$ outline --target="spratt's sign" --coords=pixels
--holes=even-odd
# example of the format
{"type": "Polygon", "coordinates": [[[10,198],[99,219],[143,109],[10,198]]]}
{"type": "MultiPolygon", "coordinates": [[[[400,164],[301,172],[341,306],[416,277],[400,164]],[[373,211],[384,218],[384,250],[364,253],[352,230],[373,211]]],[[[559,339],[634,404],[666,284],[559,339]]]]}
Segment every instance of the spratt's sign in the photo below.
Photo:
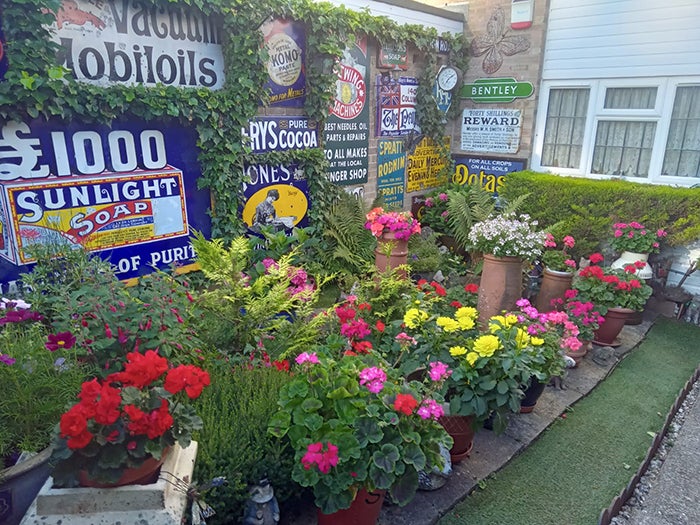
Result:
{"type": "Polygon", "coordinates": [[[103,86],[117,83],[129,85],[139,84],[154,86],[158,83],[180,87],[200,87],[220,89],[224,82],[224,70],[219,21],[190,7],[180,7],[163,3],[157,6],[138,1],[114,0],[95,2],[84,0],[63,0],[55,14],[55,22],[50,26],[55,40],[62,48],[58,62],[72,71],[75,78],[81,81],[103,86]]]}

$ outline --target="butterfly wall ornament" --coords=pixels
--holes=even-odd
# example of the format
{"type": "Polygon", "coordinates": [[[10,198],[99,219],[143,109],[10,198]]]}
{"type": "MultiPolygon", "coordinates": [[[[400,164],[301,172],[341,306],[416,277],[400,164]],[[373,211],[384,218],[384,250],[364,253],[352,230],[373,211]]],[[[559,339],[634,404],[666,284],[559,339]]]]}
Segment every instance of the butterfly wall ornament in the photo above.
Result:
{"type": "Polygon", "coordinates": [[[486,33],[475,36],[471,43],[470,50],[471,55],[477,57],[485,55],[482,65],[483,71],[487,74],[493,74],[501,68],[504,55],[509,56],[524,52],[530,48],[530,41],[524,36],[511,34],[506,21],[506,14],[502,8],[496,8],[492,13],[486,26],[486,33]]]}

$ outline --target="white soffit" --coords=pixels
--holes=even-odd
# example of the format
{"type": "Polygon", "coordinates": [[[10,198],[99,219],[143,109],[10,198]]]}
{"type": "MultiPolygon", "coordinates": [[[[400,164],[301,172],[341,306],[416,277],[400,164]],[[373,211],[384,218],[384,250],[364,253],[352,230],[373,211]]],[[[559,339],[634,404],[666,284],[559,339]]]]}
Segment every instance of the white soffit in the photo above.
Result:
{"type": "Polygon", "coordinates": [[[414,24],[436,29],[438,34],[447,33],[457,34],[464,32],[464,14],[453,12],[433,7],[410,0],[390,0],[386,1],[372,0],[329,0],[332,4],[356,11],[366,10],[374,16],[385,16],[401,24],[414,24]]]}

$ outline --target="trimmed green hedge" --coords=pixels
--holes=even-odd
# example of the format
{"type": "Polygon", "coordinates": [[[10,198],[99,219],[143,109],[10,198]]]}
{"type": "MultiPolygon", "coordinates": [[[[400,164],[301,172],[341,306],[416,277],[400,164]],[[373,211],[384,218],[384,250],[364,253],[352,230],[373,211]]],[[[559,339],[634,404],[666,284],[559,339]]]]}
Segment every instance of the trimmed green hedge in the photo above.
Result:
{"type": "Polygon", "coordinates": [[[611,225],[616,222],[638,221],[654,231],[661,227],[668,231],[667,244],[674,246],[682,245],[700,239],[700,188],[684,188],[643,184],[619,180],[596,180],[577,177],[569,177],[526,171],[507,174],[505,183],[499,193],[507,202],[522,194],[530,195],[519,211],[538,219],[544,227],[554,226],[554,232],[572,234],[578,243],[574,255],[582,256],[601,249],[602,245],[612,234],[611,225]]]}

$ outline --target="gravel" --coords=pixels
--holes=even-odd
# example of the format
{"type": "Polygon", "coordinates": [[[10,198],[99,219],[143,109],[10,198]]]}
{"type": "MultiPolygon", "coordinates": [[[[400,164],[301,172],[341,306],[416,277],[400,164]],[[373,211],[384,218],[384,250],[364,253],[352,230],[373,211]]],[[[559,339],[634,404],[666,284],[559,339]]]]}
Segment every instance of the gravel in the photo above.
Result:
{"type": "Polygon", "coordinates": [[[622,508],[617,516],[612,519],[611,525],[635,525],[634,514],[645,508],[645,500],[650,491],[654,489],[661,468],[668,453],[673,446],[688,410],[694,403],[700,393],[700,381],[697,381],[689,393],[669,426],[668,431],[661,443],[645,474],[641,478],[634,491],[633,495],[622,508]]]}

